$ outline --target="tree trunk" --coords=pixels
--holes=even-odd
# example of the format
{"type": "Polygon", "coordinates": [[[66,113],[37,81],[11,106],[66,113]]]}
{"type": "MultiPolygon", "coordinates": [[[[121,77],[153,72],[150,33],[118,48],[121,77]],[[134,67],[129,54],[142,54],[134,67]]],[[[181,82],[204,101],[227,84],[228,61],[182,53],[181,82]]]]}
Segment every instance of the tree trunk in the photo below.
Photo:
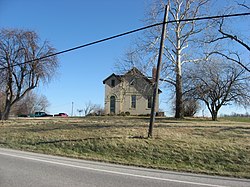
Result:
{"type": "Polygon", "coordinates": [[[184,117],[183,108],[182,90],[182,79],[181,75],[177,74],[176,81],[176,105],[175,118],[182,118],[184,117]]]}
{"type": "Polygon", "coordinates": [[[11,107],[11,102],[8,100],[7,99],[4,110],[1,116],[0,115],[1,119],[2,120],[8,120],[9,118],[10,111],[11,107]]]}
{"type": "Polygon", "coordinates": [[[218,111],[214,111],[210,114],[212,115],[212,119],[213,121],[217,121],[217,117],[218,111]]]}
{"type": "Polygon", "coordinates": [[[184,116],[183,108],[182,89],[182,72],[181,55],[181,47],[180,30],[180,24],[178,24],[176,32],[176,67],[176,107],[175,118],[183,118],[184,116]]]}

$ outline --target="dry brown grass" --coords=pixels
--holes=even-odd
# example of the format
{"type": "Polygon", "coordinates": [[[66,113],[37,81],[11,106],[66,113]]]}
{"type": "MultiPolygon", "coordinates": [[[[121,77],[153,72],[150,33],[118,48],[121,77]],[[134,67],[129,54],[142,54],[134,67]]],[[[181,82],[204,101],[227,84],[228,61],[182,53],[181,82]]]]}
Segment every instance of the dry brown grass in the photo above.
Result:
{"type": "Polygon", "coordinates": [[[65,156],[88,159],[100,160],[110,162],[173,170],[184,171],[250,178],[250,122],[239,122],[223,120],[215,122],[204,119],[194,119],[178,120],[163,118],[158,118],[153,131],[154,135],[154,139],[146,139],[147,134],[149,119],[145,117],[90,117],[86,118],[70,118],[14,119],[0,123],[0,146],[5,147],[65,156]]]}

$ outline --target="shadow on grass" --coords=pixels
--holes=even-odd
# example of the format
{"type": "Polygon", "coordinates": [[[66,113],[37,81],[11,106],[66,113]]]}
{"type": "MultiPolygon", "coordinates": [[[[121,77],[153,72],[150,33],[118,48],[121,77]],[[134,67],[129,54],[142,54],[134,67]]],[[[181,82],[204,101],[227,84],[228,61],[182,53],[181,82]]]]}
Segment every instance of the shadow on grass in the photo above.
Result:
{"type": "Polygon", "coordinates": [[[123,137],[119,137],[115,136],[117,137],[102,137],[92,138],[76,139],[68,139],[56,140],[46,141],[42,141],[34,143],[29,143],[29,144],[34,146],[44,144],[52,144],[56,143],[69,142],[80,142],[90,140],[98,140],[113,139],[120,139],[123,137]]]}
{"type": "Polygon", "coordinates": [[[142,136],[131,136],[127,138],[134,139],[150,139],[148,137],[142,136]]]}
{"type": "MultiPolygon", "coordinates": [[[[117,124],[113,124],[107,125],[108,124],[103,125],[99,124],[98,125],[94,124],[87,125],[81,124],[71,124],[67,125],[58,125],[54,127],[53,126],[49,127],[40,127],[26,128],[28,129],[23,128],[22,130],[27,132],[33,132],[37,133],[42,132],[46,132],[59,130],[63,130],[84,129],[88,130],[103,129],[107,129],[118,128],[116,129],[123,128],[128,128],[126,129],[133,128],[147,128],[149,127],[145,124],[135,125],[137,124],[131,125],[126,125],[122,124],[122,125],[117,124]]],[[[154,128],[164,128],[179,129],[183,128],[192,129],[216,129],[219,131],[223,131],[242,130],[250,130],[250,127],[235,126],[233,127],[223,126],[199,125],[178,125],[171,123],[174,125],[163,123],[165,124],[155,124],[154,128]]]]}
{"type": "Polygon", "coordinates": [[[226,127],[222,128],[223,131],[227,131],[236,130],[250,130],[250,125],[249,127],[235,126],[233,127],[226,127]]]}
{"type": "Polygon", "coordinates": [[[32,132],[43,132],[59,130],[64,130],[81,129],[95,129],[112,128],[133,128],[148,127],[145,125],[121,125],[117,124],[109,125],[104,124],[106,125],[97,124],[99,125],[93,124],[88,125],[80,124],[69,124],[67,125],[59,125],[56,127],[37,127],[29,128],[25,129],[25,131],[32,132]]]}

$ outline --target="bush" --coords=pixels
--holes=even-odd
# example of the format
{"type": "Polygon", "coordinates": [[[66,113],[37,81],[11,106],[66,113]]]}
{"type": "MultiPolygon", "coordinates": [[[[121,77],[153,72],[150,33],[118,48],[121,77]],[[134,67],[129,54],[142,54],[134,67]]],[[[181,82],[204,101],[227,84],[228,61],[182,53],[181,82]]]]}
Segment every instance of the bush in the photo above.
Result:
{"type": "Polygon", "coordinates": [[[130,114],[130,112],[126,111],[125,114],[127,116],[131,115],[130,114]]]}
{"type": "Polygon", "coordinates": [[[121,116],[125,116],[125,114],[126,113],[122,112],[118,115],[121,116]]]}

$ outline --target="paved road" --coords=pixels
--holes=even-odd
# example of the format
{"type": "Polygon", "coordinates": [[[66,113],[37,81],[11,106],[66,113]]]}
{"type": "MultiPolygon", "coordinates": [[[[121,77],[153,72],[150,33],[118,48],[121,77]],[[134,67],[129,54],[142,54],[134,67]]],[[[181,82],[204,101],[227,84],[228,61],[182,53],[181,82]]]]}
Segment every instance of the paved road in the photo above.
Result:
{"type": "Polygon", "coordinates": [[[166,171],[124,166],[118,165],[73,159],[45,155],[0,148],[0,187],[47,187],[53,186],[54,187],[99,187],[97,186],[106,187],[104,186],[113,187],[131,187],[135,186],[150,187],[200,187],[223,187],[228,186],[243,187],[250,186],[250,180],[208,176],[204,175],[197,175],[185,173],[170,172],[166,171]]]}

